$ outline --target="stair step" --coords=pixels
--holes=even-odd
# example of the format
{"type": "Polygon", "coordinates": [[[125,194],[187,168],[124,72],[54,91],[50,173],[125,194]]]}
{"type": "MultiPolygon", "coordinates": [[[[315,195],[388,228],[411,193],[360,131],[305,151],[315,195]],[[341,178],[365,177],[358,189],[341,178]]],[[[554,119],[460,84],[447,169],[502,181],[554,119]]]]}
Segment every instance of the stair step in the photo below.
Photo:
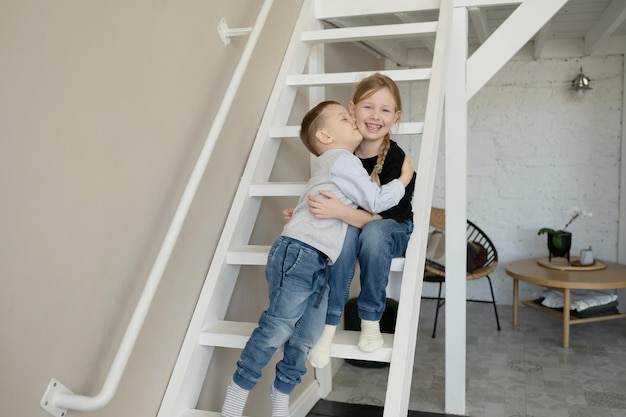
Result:
{"type": "Polygon", "coordinates": [[[331,43],[357,41],[362,41],[372,39],[391,39],[419,35],[430,35],[436,32],[437,28],[438,22],[421,22],[419,23],[391,24],[389,25],[368,26],[328,29],[303,32],[301,37],[302,41],[310,43],[331,43]]]}
{"type": "Polygon", "coordinates": [[[223,321],[216,321],[209,327],[200,332],[198,339],[198,343],[203,346],[215,346],[229,348],[243,348],[257,324],[249,322],[223,321]]]}
{"type": "Polygon", "coordinates": [[[249,245],[231,249],[227,253],[226,258],[226,262],[231,265],[265,265],[270,246],[258,245],[249,245]]]}
{"type": "Polygon", "coordinates": [[[220,417],[220,412],[216,412],[200,410],[188,410],[183,412],[180,416],[181,417],[220,417]]]}
{"type": "Polygon", "coordinates": [[[276,196],[300,196],[305,192],[307,183],[303,182],[274,182],[270,183],[250,184],[250,197],[276,196]]]}
{"type": "Polygon", "coordinates": [[[333,340],[330,353],[331,357],[337,358],[363,360],[382,362],[390,363],[393,344],[393,334],[383,333],[384,345],[374,352],[369,353],[363,352],[357,347],[357,344],[360,332],[356,331],[342,330],[338,329],[333,340]]]}
{"type": "Polygon", "coordinates": [[[440,5],[440,0],[422,0],[418,1],[412,0],[388,0],[384,1],[376,0],[360,0],[357,2],[351,2],[332,0],[316,0],[315,7],[315,17],[318,19],[329,19],[345,17],[374,15],[379,14],[386,14],[439,9],[440,5]]]}
{"type": "MultiPolygon", "coordinates": [[[[257,327],[257,323],[246,322],[224,321],[217,321],[208,328],[201,332],[198,339],[199,344],[205,346],[215,346],[220,347],[242,349],[245,345],[253,330],[257,327]]],[[[383,334],[384,343],[383,347],[374,352],[370,353],[363,352],[358,349],[357,344],[359,335],[359,331],[337,330],[331,346],[331,356],[336,358],[365,360],[383,362],[390,362],[393,343],[393,334],[383,334]]]]}
{"type": "Polygon", "coordinates": [[[269,138],[286,138],[299,137],[300,126],[296,125],[291,125],[289,126],[273,127],[269,129],[269,138]]]}
{"type": "Polygon", "coordinates": [[[405,135],[422,134],[423,132],[424,122],[409,122],[407,123],[400,123],[395,127],[391,128],[391,133],[392,137],[395,135],[405,135]]]}
{"type": "MultiPolygon", "coordinates": [[[[337,85],[345,85],[356,84],[366,77],[372,74],[371,70],[362,72],[327,73],[317,74],[305,74],[289,75],[286,80],[287,85],[294,87],[303,87],[337,85]]],[[[418,69],[393,70],[383,71],[379,72],[386,75],[397,82],[410,81],[424,81],[430,79],[431,72],[431,68],[422,68],[418,69]]]]}
{"type": "Polygon", "coordinates": [[[222,413],[218,412],[199,410],[187,410],[178,416],[183,417],[220,417],[222,413]]]}
{"type": "MultiPolygon", "coordinates": [[[[423,122],[409,122],[407,123],[401,123],[391,129],[392,136],[399,135],[407,135],[422,134],[423,130],[423,122]]],[[[291,126],[275,127],[271,128],[269,132],[269,137],[274,138],[299,138],[300,126],[294,125],[289,125],[291,126]]]]}
{"type": "MultiPolygon", "coordinates": [[[[248,245],[243,247],[231,248],[228,252],[226,258],[226,263],[233,265],[266,265],[267,256],[270,246],[260,245],[248,245]]],[[[391,271],[402,272],[404,267],[404,258],[393,258],[391,266],[391,271]]]]}

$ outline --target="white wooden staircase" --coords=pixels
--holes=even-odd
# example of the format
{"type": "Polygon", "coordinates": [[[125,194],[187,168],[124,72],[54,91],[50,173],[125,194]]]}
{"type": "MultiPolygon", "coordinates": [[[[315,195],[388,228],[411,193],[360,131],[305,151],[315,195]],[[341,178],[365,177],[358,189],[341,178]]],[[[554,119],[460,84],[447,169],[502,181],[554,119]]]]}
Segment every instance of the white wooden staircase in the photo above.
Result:
{"type": "MultiPolygon", "coordinates": [[[[304,191],[304,183],[268,183],[281,141],[297,139],[299,127],[286,125],[298,89],[308,88],[312,104],[323,98],[319,87],[338,85],[356,85],[361,78],[374,72],[374,68],[364,68],[362,72],[338,73],[323,73],[323,44],[331,42],[349,42],[367,39],[419,36],[449,28],[444,11],[439,22],[430,22],[353,28],[323,29],[322,19],[366,13],[343,7],[342,3],[333,0],[315,1],[306,0],[295,28],[230,212],[159,412],[159,417],[200,416],[219,415],[219,409],[212,412],[197,410],[197,402],[215,349],[242,349],[256,324],[224,320],[241,265],[264,265],[269,245],[257,246],[248,244],[263,198],[275,196],[298,196],[304,191]]],[[[356,347],[358,332],[338,331],[331,349],[331,357],[391,362],[385,416],[407,415],[410,383],[417,328],[424,260],[425,234],[429,218],[434,178],[434,163],[438,146],[443,100],[443,45],[438,34],[433,68],[382,71],[397,82],[420,81],[431,82],[425,120],[401,124],[397,134],[422,134],[421,154],[418,163],[414,162],[418,172],[414,200],[415,232],[409,246],[407,259],[395,259],[391,270],[403,272],[396,336],[385,334],[385,346],[373,353],[363,353],[356,347]]],[[[389,1],[372,3],[367,13],[376,14],[433,8],[440,2],[389,1]]],[[[321,380],[318,399],[329,392],[329,374],[329,370],[318,372],[321,380]]]]}

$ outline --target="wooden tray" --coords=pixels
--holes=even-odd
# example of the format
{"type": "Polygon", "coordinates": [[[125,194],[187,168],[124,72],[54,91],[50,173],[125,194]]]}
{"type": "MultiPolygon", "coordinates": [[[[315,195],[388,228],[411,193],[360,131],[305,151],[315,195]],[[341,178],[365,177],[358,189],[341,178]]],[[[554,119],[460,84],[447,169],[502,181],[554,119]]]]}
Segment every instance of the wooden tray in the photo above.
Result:
{"type": "Polygon", "coordinates": [[[594,263],[590,265],[582,265],[578,264],[580,256],[571,256],[570,259],[571,262],[569,264],[566,258],[552,258],[551,263],[548,256],[544,256],[537,259],[538,264],[543,267],[559,270],[591,271],[600,270],[606,268],[606,264],[602,261],[598,259],[595,259],[594,263]]]}

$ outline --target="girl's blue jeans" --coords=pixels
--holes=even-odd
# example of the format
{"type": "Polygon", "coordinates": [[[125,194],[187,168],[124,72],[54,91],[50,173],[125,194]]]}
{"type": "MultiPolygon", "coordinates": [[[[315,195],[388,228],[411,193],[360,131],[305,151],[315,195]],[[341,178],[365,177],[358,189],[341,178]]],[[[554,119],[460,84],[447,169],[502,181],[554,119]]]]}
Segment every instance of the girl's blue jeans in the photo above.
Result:
{"type": "Polygon", "coordinates": [[[326,324],[333,325],[338,325],[346,302],[348,299],[350,286],[355,270],[356,258],[359,262],[361,290],[358,299],[358,314],[361,319],[373,321],[381,320],[386,304],[386,293],[392,258],[404,256],[413,228],[413,224],[411,220],[400,222],[390,219],[373,220],[360,229],[349,226],[345,241],[340,256],[334,264],[330,266],[328,310],[326,317],[326,324]]]}
{"type": "Polygon", "coordinates": [[[283,347],[283,358],[276,365],[275,389],[289,395],[306,372],[306,362],[309,351],[323,331],[328,298],[326,289],[327,283],[328,264],[325,256],[311,246],[297,240],[281,236],[274,243],[269,252],[265,271],[268,284],[270,305],[261,315],[258,324],[243,350],[233,377],[234,383],[247,390],[251,390],[260,380],[262,370],[279,347],[283,347]]]}

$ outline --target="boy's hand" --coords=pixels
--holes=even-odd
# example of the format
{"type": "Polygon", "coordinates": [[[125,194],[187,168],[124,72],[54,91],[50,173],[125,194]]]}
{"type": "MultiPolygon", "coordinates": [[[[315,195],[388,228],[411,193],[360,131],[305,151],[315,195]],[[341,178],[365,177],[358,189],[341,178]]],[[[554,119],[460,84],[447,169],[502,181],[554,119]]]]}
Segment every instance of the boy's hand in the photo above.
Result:
{"type": "Polygon", "coordinates": [[[288,223],[291,219],[293,215],[294,208],[288,208],[283,210],[282,211],[282,215],[283,213],[285,223],[288,223]]]}
{"type": "Polygon", "coordinates": [[[341,202],[334,194],[326,191],[320,191],[321,196],[315,196],[309,195],[307,201],[309,209],[314,216],[319,219],[341,218],[344,213],[344,209],[349,208],[341,202]]]}

